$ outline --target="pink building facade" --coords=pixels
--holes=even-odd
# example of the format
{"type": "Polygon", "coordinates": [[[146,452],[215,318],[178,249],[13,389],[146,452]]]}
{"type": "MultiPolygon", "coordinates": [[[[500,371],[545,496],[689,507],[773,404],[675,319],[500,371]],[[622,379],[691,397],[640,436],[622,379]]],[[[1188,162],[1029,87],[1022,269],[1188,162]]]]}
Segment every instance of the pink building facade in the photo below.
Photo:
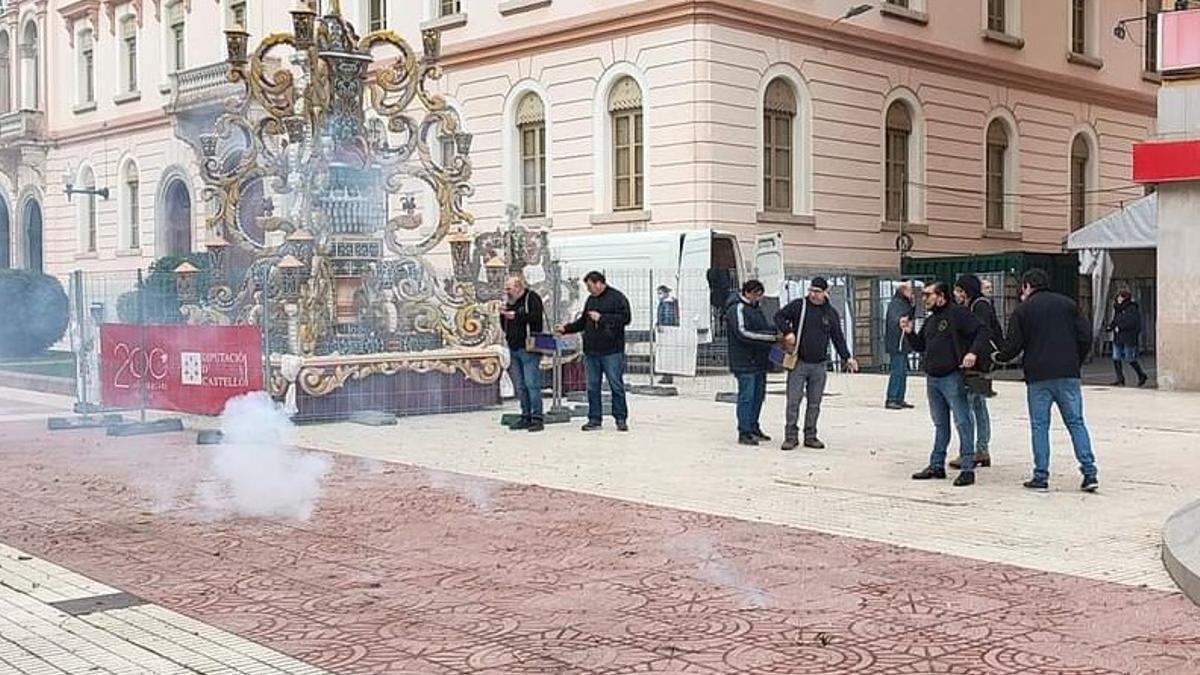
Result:
{"type": "MultiPolygon", "coordinates": [[[[897,238],[907,235],[919,256],[1012,251],[1059,253],[1066,233],[1143,193],[1130,179],[1131,145],[1153,135],[1157,82],[1147,49],[1144,0],[913,0],[886,3],[849,20],[837,21],[854,2],[823,0],[342,0],[341,7],[360,26],[387,26],[418,45],[422,27],[442,30],[446,92],[471,133],[476,192],[468,202],[480,228],[493,229],[513,204],[523,221],[550,227],[555,234],[703,228],[731,231],[747,242],[761,232],[782,231],[790,268],[888,273],[898,268],[897,238]],[[1121,20],[1130,20],[1124,41],[1112,33],[1121,20]]],[[[48,272],[133,269],[164,254],[204,248],[204,206],[191,143],[210,124],[228,87],[223,81],[223,27],[242,20],[256,37],[287,26],[286,6],[273,0],[23,0],[5,3],[0,26],[0,74],[9,84],[0,121],[0,188],[10,266],[41,266],[48,272]],[[109,189],[109,198],[64,194],[65,184],[109,189]]]]}

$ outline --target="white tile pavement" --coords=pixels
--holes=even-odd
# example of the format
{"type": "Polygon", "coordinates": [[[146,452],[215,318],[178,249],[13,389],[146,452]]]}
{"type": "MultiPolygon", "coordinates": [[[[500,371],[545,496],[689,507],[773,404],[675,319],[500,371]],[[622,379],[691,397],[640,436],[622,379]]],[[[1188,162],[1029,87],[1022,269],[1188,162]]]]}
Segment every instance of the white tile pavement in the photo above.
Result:
{"type": "Polygon", "coordinates": [[[324,675],[325,671],[153,604],[148,604],[71,616],[48,603],[112,594],[118,591],[73,572],[0,543],[0,675],[61,675],[65,674],[128,675],[241,675],[324,675]]]}

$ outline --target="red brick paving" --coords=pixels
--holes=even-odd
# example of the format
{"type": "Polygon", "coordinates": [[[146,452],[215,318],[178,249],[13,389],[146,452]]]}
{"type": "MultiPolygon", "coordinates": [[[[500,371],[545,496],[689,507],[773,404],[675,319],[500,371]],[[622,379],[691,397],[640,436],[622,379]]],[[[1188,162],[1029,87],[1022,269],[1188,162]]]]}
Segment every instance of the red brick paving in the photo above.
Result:
{"type": "Polygon", "coordinates": [[[892,546],[552,490],[338,459],[313,520],[302,525],[241,519],[210,522],[188,497],[203,475],[207,452],[184,434],[121,441],[93,431],[50,434],[34,423],[4,425],[0,455],[0,539],[91,577],[338,673],[457,673],[845,675],[1200,675],[1200,611],[1177,595],[902,549],[892,546]]]}

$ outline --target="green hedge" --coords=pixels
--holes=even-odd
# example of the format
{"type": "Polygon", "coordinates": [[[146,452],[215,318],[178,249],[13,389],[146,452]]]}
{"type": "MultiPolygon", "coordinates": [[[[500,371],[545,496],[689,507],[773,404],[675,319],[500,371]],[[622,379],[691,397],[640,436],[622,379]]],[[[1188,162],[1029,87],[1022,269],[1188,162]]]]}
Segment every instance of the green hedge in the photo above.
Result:
{"type": "Polygon", "coordinates": [[[180,311],[181,302],[178,293],[175,269],[186,260],[199,270],[195,275],[195,285],[200,297],[207,293],[210,279],[209,258],[206,254],[192,254],[185,256],[168,256],[157,259],[150,267],[143,280],[143,289],[141,297],[136,290],[123,293],[117,300],[117,315],[122,322],[136,324],[140,322],[139,310],[144,313],[144,323],[149,324],[170,324],[181,323],[185,320],[180,311]]]}
{"type": "Polygon", "coordinates": [[[59,280],[53,277],[33,270],[0,270],[0,306],[5,314],[0,322],[0,357],[27,357],[41,354],[64,336],[69,322],[69,300],[59,280]]]}

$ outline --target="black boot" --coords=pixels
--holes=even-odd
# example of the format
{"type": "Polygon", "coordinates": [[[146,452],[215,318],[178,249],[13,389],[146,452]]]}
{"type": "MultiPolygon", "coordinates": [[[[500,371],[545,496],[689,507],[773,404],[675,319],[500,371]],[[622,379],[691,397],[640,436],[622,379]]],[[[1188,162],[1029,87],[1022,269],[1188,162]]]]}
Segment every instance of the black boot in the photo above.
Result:
{"type": "Polygon", "coordinates": [[[1114,360],[1113,362],[1116,378],[1111,386],[1118,387],[1123,387],[1126,383],[1123,369],[1122,362],[1114,360]]]}
{"type": "Polygon", "coordinates": [[[1149,379],[1147,375],[1138,361],[1134,360],[1130,365],[1138,377],[1138,387],[1144,387],[1149,379]]]}

